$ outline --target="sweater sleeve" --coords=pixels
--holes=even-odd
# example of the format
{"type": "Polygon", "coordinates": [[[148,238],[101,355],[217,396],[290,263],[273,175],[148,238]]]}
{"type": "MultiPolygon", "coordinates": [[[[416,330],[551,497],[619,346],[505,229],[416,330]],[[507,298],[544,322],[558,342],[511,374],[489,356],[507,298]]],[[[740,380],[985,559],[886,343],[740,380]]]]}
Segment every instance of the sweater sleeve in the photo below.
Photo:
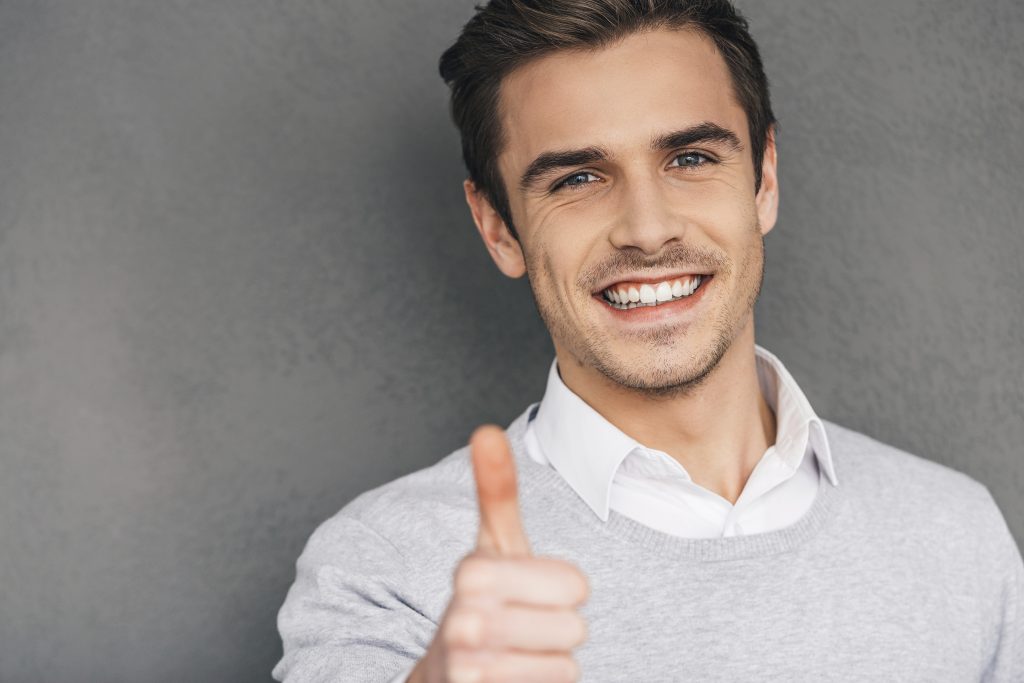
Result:
{"type": "Polygon", "coordinates": [[[415,663],[411,663],[390,680],[389,683],[407,683],[408,677],[412,672],[415,667],[415,663]]]}
{"type": "Polygon", "coordinates": [[[994,500],[991,501],[998,519],[995,525],[997,533],[997,543],[1002,561],[999,567],[1002,579],[1002,621],[997,645],[991,661],[983,679],[984,683],[1017,683],[1024,680],[1024,560],[1003,516],[994,500]]]}
{"type": "Polygon", "coordinates": [[[362,522],[342,512],[321,525],[311,536],[296,564],[296,577],[278,614],[278,625],[283,647],[283,657],[272,670],[274,678],[285,683],[367,682],[386,683],[408,671],[423,654],[437,626],[414,606],[417,601],[409,593],[409,567],[398,548],[362,522]]]}

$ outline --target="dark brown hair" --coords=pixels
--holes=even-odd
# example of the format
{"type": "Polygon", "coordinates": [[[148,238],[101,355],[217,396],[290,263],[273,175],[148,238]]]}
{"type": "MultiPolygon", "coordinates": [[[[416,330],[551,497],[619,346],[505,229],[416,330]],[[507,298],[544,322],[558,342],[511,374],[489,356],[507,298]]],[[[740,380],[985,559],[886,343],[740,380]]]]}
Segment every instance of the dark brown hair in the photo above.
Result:
{"type": "Polygon", "coordinates": [[[633,33],[660,28],[698,30],[713,40],[728,66],[737,100],[747,115],[755,175],[755,193],[760,186],[763,155],[770,129],[776,122],[771,108],[768,85],[757,46],[748,31],[748,24],[728,0],[491,0],[484,6],[476,5],[476,13],[465,25],[456,42],[441,55],[439,73],[451,89],[450,113],[461,134],[463,158],[470,178],[505,222],[514,237],[519,238],[511,219],[507,192],[496,165],[504,140],[498,115],[498,97],[501,80],[514,69],[537,57],[562,49],[594,49],[606,46],[633,33]]]}

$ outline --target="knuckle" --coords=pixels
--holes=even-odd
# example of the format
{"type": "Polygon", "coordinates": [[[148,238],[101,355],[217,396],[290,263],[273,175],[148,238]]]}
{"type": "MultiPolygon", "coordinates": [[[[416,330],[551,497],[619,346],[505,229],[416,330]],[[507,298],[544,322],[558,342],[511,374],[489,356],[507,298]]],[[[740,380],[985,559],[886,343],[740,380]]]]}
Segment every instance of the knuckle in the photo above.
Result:
{"type": "Polygon", "coordinates": [[[570,563],[564,563],[565,569],[565,575],[566,591],[574,604],[580,604],[586,601],[589,595],[589,584],[587,578],[579,568],[570,563]]]}
{"type": "Polygon", "coordinates": [[[589,596],[589,583],[585,575],[578,569],[575,568],[574,579],[577,602],[582,603],[586,601],[589,596]]]}
{"type": "Polygon", "coordinates": [[[569,630],[572,635],[572,647],[576,647],[585,642],[588,636],[588,627],[587,623],[580,615],[573,613],[571,623],[569,630]]]}
{"type": "Polygon", "coordinates": [[[463,650],[454,650],[448,654],[444,666],[445,679],[453,683],[459,683],[463,681],[478,681],[482,680],[482,671],[477,661],[470,657],[469,653],[463,650]]]}
{"type": "Polygon", "coordinates": [[[454,580],[454,586],[455,592],[465,594],[486,592],[493,586],[494,578],[494,570],[492,562],[482,557],[470,555],[461,560],[455,571],[454,580]]]}
{"type": "Polygon", "coordinates": [[[463,647],[478,647],[482,642],[484,627],[484,620],[482,615],[475,610],[463,607],[452,610],[445,621],[442,633],[442,641],[448,649],[463,647]]]}
{"type": "Polygon", "coordinates": [[[568,657],[560,658],[557,667],[560,680],[571,682],[578,681],[580,676],[580,669],[578,664],[574,658],[568,657]]]}

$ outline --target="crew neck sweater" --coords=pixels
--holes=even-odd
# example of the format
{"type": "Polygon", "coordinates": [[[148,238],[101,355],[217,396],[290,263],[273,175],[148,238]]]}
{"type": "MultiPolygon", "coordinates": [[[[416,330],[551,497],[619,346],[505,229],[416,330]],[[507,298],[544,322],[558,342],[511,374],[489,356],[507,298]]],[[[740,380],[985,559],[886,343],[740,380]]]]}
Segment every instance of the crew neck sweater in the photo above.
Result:
{"type": "MultiPolygon", "coordinates": [[[[813,506],[793,525],[762,533],[716,538],[684,538],[660,532],[614,511],[602,522],[556,471],[529,458],[522,438],[533,405],[505,429],[515,456],[523,525],[533,553],[573,562],[587,575],[591,594],[579,611],[588,623],[588,640],[573,651],[585,682],[682,681],[896,681],[1021,683],[1024,679],[1024,560],[988,488],[967,475],[823,419],[840,487],[829,485],[822,470],[813,506]]],[[[474,549],[478,523],[477,501],[467,446],[425,468],[361,494],[313,532],[297,562],[296,578],[277,617],[284,650],[272,676],[287,683],[386,681],[424,655],[451,597],[453,572],[460,559],[474,549]]]]}

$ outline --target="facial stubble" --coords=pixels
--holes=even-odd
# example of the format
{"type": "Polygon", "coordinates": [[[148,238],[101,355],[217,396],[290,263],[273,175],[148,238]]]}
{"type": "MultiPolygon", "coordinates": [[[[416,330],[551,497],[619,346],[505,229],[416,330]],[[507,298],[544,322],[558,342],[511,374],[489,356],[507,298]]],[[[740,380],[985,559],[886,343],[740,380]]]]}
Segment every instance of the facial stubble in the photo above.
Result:
{"type": "MultiPolygon", "coordinates": [[[[739,267],[739,287],[748,293],[738,301],[732,297],[720,308],[712,324],[712,340],[699,349],[680,347],[686,331],[667,325],[630,334],[626,342],[653,351],[660,349],[671,354],[669,358],[649,363],[649,355],[641,350],[639,367],[627,368],[613,348],[617,340],[609,339],[604,328],[592,321],[575,326],[567,313],[571,309],[554,295],[556,281],[549,253],[536,254],[523,249],[534,304],[553,340],[569,353],[578,365],[591,368],[615,385],[653,400],[664,400],[693,394],[711,375],[746,324],[752,324],[752,311],[761,291],[765,261],[764,238],[757,218],[749,228],[756,237],[745,251],[739,267]]],[[[677,263],[708,262],[706,250],[675,251],[676,257],[649,264],[651,269],[667,270],[677,263]]],[[[730,282],[735,263],[720,258],[714,280],[730,282]]],[[[576,289],[576,296],[593,299],[585,286],[576,289]]],[[[581,308],[592,305],[592,301],[581,301],[581,308]]]]}

